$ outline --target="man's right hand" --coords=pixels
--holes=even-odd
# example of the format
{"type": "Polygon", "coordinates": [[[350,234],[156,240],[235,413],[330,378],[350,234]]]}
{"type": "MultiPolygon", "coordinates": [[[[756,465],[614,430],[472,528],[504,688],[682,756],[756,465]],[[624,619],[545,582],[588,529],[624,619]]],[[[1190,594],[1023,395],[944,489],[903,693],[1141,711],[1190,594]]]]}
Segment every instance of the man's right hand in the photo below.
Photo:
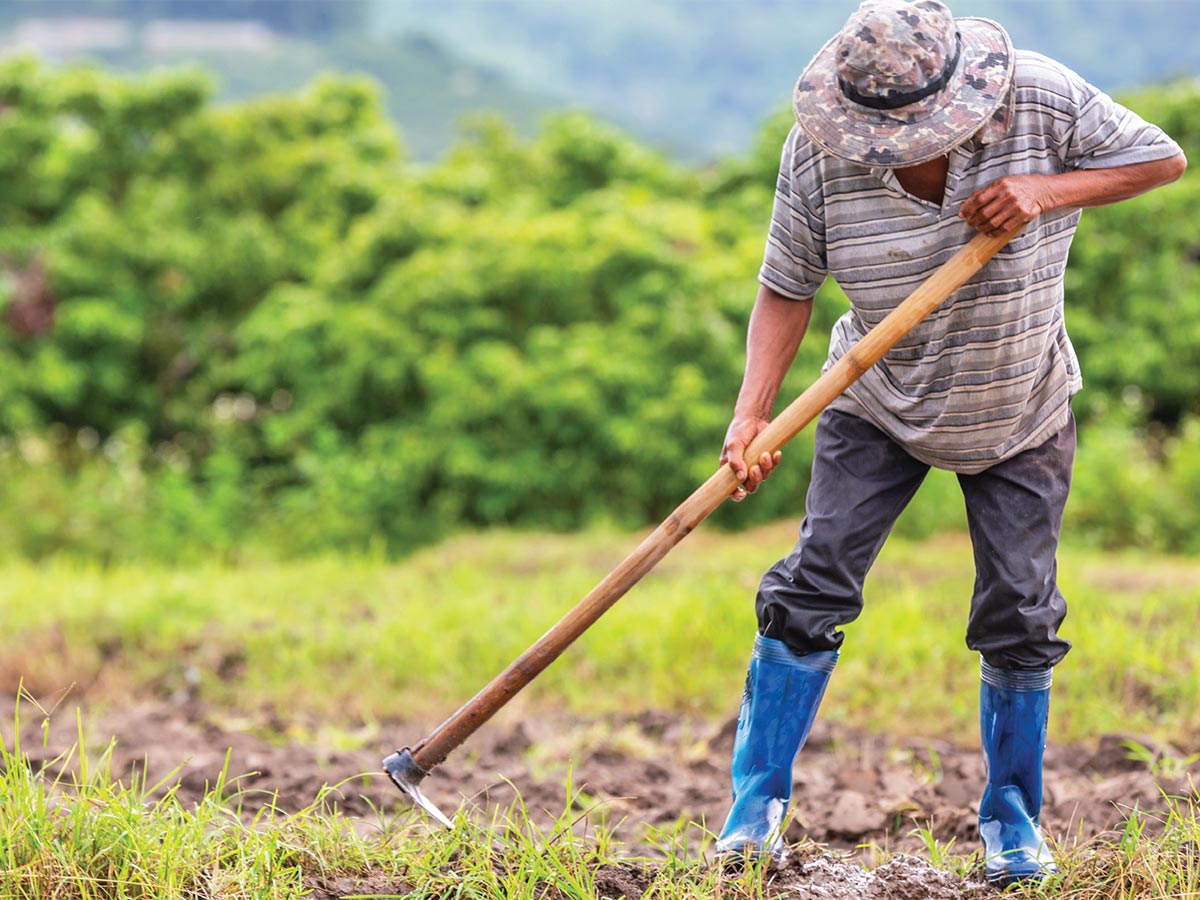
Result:
{"type": "Polygon", "coordinates": [[[731,496],[736,501],[740,501],[750,494],[755,493],[781,458],[781,451],[776,451],[773,456],[764,451],[752,465],[744,459],[745,450],[754,438],[768,426],[770,420],[756,416],[735,416],[727,431],[719,464],[731,466],[740,483],[731,496]]]}
{"type": "Polygon", "coordinates": [[[748,461],[744,459],[745,450],[751,442],[767,425],[776,395],[804,334],[812,311],[812,301],[789,299],[760,283],[748,328],[746,369],[731,423],[727,431],[720,459],[721,465],[730,464],[740,483],[731,496],[738,501],[755,492],[780,459],[780,454],[761,454],[760,459],[748,461]]]}

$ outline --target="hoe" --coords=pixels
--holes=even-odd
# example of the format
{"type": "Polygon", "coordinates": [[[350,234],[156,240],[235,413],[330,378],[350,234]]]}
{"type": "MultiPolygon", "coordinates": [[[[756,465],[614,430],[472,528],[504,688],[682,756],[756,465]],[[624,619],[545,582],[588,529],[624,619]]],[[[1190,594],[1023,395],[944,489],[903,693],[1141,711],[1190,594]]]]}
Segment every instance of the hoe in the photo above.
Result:
{"type": "MultiPolygon", "coordinates": [[[[540,673],[665,556],[680,541],[707,518],[738,487],[738,479],[730,466],[722,466],[682,503],[663,522],[564,617],[431,734],[412,747],[398,750],[383,760],[384,770],[410,801],[447,828],[453,824],[422,792],[419,786],[428,774],[540,673]]],[[[1019,227],[999,236],[977,235],[926,280],[765,428],[746,449],[745,458],[752,461],[780,449],[939,305],[983,267],[1019,231],[1019,227]]]]}

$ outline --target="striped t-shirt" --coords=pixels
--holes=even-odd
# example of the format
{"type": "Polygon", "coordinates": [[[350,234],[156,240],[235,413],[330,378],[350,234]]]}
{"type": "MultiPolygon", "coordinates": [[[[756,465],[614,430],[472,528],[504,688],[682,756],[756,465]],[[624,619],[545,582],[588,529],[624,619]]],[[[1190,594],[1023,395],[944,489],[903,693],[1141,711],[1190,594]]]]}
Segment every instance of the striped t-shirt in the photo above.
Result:
{"type": "MultiPolygon", "coordinates": [[[[819,149],[794,125],[784,147],[770,231],[759,281],[786,298],[811,299],[827,274],[833,276],[850,299],[851,308],[834,326],[826,369],[977,233],[958,216],[961,204],[979,189],[1005,175],[1061,173],[1068,170],[1122,166],[1167,158],[1182,152],[1174,141],[1061,65],[1037,53],[1017,51],[1011,127],[1002,138],[984,146],[977,136],[950,152],[945,197],[940,206],[905,193],[891,170],[841,160],[819,149]]],[[[870,420],[925,463],[963,473],[976,473],[1050,438],[1068,422],[1070,397],[1082,387],[1078,362],[1064,325],[1063,278],[1068,249],[1081,214],[1077,208],[1044,213],[835,401],[832,407],[870,420]]]]}

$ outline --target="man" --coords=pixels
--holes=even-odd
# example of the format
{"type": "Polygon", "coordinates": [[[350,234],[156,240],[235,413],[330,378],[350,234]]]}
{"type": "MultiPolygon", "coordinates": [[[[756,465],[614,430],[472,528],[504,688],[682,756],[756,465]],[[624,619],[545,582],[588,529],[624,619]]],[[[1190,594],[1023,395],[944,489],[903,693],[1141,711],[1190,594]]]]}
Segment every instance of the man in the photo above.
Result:
{"type": "Polygon", "coordinates": [[[733,805],[717,845],[721,853],[783,855],[780,827],[790,798],[793,762],[811,726],[844,637],[838,629],[862,610],[862,582],[896,519],[932,465],[959,474],[978,574],[967,626],[967,645],[981,654],[981,728],[988,773],[978,818],[989,882],[1045,877],[1055,866],[1040,833],[1041,774],[1051,673],[1071,645],[1057,634],[1066,607],[1055,581],[1055,553],[1073,462],[1075,431],[1069,401],[1082,386],[1076,357],[1063,325],[1063,270],[1081,208],[1122,200],[1179,178],[1187,164],[1177,144],[1061,65],[1035,53],[1013,50],[1006,31],[990,20],[954,17],[939,0],[867,0],[801,74],[794,94],[796,122],[785,144],[760,286],[749,324],[745,376],[721,455],[741,480],[735,501],[755,492],[779,458],[743,459],[745,448],[766,425],[781,381],[807,328],[813,296],[827,274],[843,286],[852,306],[832,330],[830,365],[979,230],[993,235],[1026,225],[1009,245],[831,405],[820,419],[806,513],[795,550],[764,574],[757,596],[758,629],[733,751],[733,805]]]}

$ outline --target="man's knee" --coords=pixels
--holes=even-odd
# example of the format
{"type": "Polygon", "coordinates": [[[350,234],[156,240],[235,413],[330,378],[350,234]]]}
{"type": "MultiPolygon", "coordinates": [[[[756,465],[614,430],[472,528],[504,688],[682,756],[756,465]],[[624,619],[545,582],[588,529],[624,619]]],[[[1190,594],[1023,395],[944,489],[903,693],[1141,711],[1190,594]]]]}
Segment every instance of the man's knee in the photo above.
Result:
{"type": "Polygon", "coordinates": [[[994,589],[981,598],[976,598],[975,609],[968,627],[967,644],[973,650],[978,651],[989,665],[1003,669],[1031,669],[1051,667],[1061,661],[1071,647],[1071,643],[1057,634],[1066,614],[1066,602],[1056,586],[1052,585],[1031,597],[1017,592],[1008,592],[994,589]]]}
{"type": "Polygon", "coordinates": [[[863,605],[861,582],[847,577],[845,573],[813,566],[793,566],[791,556],[771,567],[762,578],[756,598],[756,609],[760,634],[786,643],[792,651],[800,654],[839,649],[844,635],[837,629],[858,617],[863,605]]]}

